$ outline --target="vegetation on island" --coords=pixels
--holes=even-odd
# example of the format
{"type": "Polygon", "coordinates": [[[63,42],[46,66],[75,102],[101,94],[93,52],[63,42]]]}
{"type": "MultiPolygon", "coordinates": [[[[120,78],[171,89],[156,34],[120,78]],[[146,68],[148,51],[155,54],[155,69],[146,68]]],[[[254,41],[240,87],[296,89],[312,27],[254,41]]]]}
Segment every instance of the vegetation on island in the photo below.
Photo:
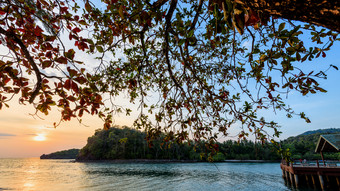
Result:
{"type": "MultiPolygon", "coordinates": [[[[230,127],[237,125],[240,129],[238,135],[239,141],[252,134],[265,145],[267,141],[280,135],[279,124],[263,116],[263,110],[282,111],[289,118],[296,116],[310,123],[310,121],[304,112],[297,113],[285,103],[285,97],[292,93],[298,93],[304,96],[327,91],[321,87],[320,80],[326,79],[329,68],[338,69],[338,66],[317,64],[316,67],[304,67],[319,58],[327,57],[328,53],[339,40],[340,24],[339,1],[274,0],[136,0],[70,1],[66,0],[1,0],[0,13],[0,109],[11,106],[10,100],[18,98],[19,104],[31,104],[36,110],[36,114],[48,115],[53,108],[60,112],[62,121],[81,118],[86,113],[99,116],[104,122],[104,129],[111,127],[115,113],[131,114],[132,110],[115,101],[118,96],[125,94],[130,102],[139,104],[133,127],[147,131],[146,138],[149,142],[156,142],[163,136],[164,147],[175,142],[194,145],[189,139],[191,138],[199,144],[202,139],[206,140],[209,149],[216,148],[217,137],[228,136],[230,127]],[[160,132],[169,132],[165,136],[160,132]]],[[[112,150],[95,138],[92,145],[104,145],[102,149],[126,157],[131,157],[126,153],[117,152],[125,143],[124,139],[112,150]]],[[[148,150],[144,148],[138,156],[147,157],[148,150]]],[[[184,157],[178,152],[170,157],[180,158],[184,157]]],[[[115,142],[112,137],[108,136],[107,141],[115,142]]],[[[154,154],[160,154],[161,150],[155,149],[154,154]]],[[[96,157],[98,154],[89,154],[88,157],[96,157]]],[[[174,147],[173,153],[182,146],[174,147]]],[[[106,158],[110,156],[98,155],[106,158]]]]}
{"type": "Polygon", "coordinates": [[[67,150],[59,151],[48,154],[44,154],[40,156],[40,159],[76,159],[77,156],[80,150],[81,149],[71,149],[67,150]]]}
{"type": "MultiPolygon", "coordinates": [[[[93,136],[89,137],[86,145],[81,149],[77,158],[78,161],[99,160],[134,159],[167,160],[172,160],[207,161],[210,156],[214,162],[231,159],[242,160],[266,160],[277,161],[282,159],[273,144],[267,142],[263,144],[258,142],[255,143],[247,140],[236,141],[230,140],[222,142],[217,142],[215,146],[216,153],[213,154],[206,152],[212,149],[207,148],[208,144],[204,141],[197,142],[189,141],[181,143],[171,141],[163,142],[164,134],[159,135],[159,139],[149,143],[145,140],[146,133],[126,127],[121,128],[115,127],[108,130],[97,130],[93,136]]],[[[291,154],[291,158],[296,159],[309,159],[307,160],[321,159],[320,153],[314,153],[315,148],[320,135],[329,133],[340,132],[340,129],[325,129],[315,131],[315,133],[302,134],[295,137],[291,137],[280,142],[283,149],[289,149],[291,154]]],[[[325,153],[325,159],[340,159],[340,153],[325,153]]]]}

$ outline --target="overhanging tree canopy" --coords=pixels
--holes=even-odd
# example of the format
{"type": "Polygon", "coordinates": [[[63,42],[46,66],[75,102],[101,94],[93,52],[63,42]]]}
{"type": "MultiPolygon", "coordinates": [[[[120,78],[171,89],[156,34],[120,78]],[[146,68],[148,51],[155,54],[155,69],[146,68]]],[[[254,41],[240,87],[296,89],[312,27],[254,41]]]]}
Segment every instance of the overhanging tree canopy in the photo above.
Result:
{"type": "MultiPolygon", "coordinates": [[[[307,71],[299,68],[300,63],[310,61],[320,56],[326,57],[326,53],[338,39],[339,25],[339,7],[337,1],[272,1],[212,0],[208,1],[172,0],[145,1],[133,0],[104,0],[100,6],[95,2],[84,1],[84,6],[80,7],[77,1],[10,0],[1,2],[0,17],[0,44],[8,49],[8,54],[3,54],[0,63],[0,107],[17,94],[21,94],[20,103],[33,103],[37,110],[46,114],[55,105],[61,109],[62,121],[81,116],[85,113],[97,114],[105,120],[105,129],[111,125],[112,112],[123,111],[118,103],[104,104],[103,95],[114,97],[121,93],[128,93],[131,103],[138,103],[140,114],[135,122],[135,127],[146,128],[149,140],[163,131],[167,132],[166,141],[173,140],[180,142],[189,138],[189,133],[196,141],[202,138],[209,139],[212,144],[219,133],[227,136],[229,128],[233,125],[241,127],[239,138],[246,137],[250,131],[263,141],[267,140],[267,129],[274,129],[274,136],[279,136],[278,125],[272,121],[268,121],[258,113],[266,109],[286,111],[288,118],[297,115],[310,122],[304,113],[296,114],[281,98],[293,90],[305,94],[327,91],[319,87],[318,79],[327,77],[325,71],[307,71]],[[84,51],[88,54],[96,56],[100,64],[95,72],[87,72],[82,62],[74,60],[76,51],[84,51]],[[65,47],[60,35],[66,32],[77,50],[65,47]],[[51,70],[62,72],[62,75],[49,75],[51,70]],[[306,42],[302,35],[309,35],[311,42],[306,42]],[[147,101],[150,96],[157,97],[158,101],[147,101]],[[302,12],[301,6],[309,7],[302,12]],[[305,22],[292,22],[292,20],[305,22]]],[[[125,109],[127,115],[132,111],[125,109]]]]}

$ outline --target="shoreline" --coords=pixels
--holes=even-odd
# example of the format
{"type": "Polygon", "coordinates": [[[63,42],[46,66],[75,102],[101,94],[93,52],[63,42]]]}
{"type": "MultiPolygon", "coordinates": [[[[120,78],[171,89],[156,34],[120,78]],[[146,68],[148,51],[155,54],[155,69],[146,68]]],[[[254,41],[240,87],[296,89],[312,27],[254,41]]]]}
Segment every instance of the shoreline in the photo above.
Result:
{"type": "Polygon", "coordinates": [[[180,160],[162,159],[122,159],[104,160],[80,160],[74,159],[74,162],[87,163],[192,163],[203,162],[205,161],[187,160],[180,160]]]}
{"type": "MultiPolygon", "coordinates": [[[[105,160],[79,160],[75,159],[71,162],[90,163],[209,163],[208,161],[188,160],[180,160],[160,159],[125,159],[105,160]]],[[[281,161],[263,160],[242,160],[230,159],[232,160],[217,161],[211,162],[214,163],[278,163],[281,161]]]]}
{"type": "Polygon", "coordinates": [[[280,161],[274,160],[243,160],[229,159],[231,160],[226,160],[222,162],[231,163],[280,163],[280,161]]]}

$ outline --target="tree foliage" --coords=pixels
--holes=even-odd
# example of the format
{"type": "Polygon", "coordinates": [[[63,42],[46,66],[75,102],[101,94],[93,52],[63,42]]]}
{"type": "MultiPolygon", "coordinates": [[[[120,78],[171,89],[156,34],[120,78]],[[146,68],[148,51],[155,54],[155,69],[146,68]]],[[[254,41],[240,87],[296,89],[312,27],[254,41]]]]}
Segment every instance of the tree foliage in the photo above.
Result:
{"type": "Polygon", "coordinates": [[[68,150],[64,150],[55,152],[48,154],[44,154],[40,156],[40,159],[76,159],[76,158],[79,153],[80,149],[70,149],[68,150]]]}
{"type": "MultiPolygon", "coordinates": [[[[1,53],[0,70],[0,108],[16,94],[20,94],[20,103],[32,103],[38,112],[48,114],[52,106],[56,106],[61,110],[62,120],[80,117],[86,112],[104,119],[104,128],[108,129],[112,122],[112,113],[117,112],[131,113],[130,108],[124,108],[110,99],[105,103],[106,96],[113,98],[120,94],[127,94],[131,102],[139,104],[139,114],[134,125],[147,131],[147,139],[151,140],[160,135],[161,131],[166,132],[165,140],[173,140],[180,142],[192,138],[197,141],[206,138],[212,146],[219,134],[227,136],[230,128],[234,126],[240,127],[239,138],[245,138],[250,133],[254,133],[257,139],[264,141],[269,137],[279,137],[278,124],[261,116],[261,111],[267,109],[285,111],[288,118],[297,115],[310,122],[305,113],[296,113],[284,102],[283,97],[293,91],[306,95],[311,93],[326,92],[318,83],[318,79],[326,77],[326,69],[319,71],[309,70],[302,67],[304,63],[319,57],[326,57],[326,53],[338,39],[339,30],[318,18],[323,16],[332,21],[328,14],[333,14],[334,23],[338,22],[338,3],[329,1],[322,4],[305,1],[309,8],[304,15],[290,16],[284,4],[273,4],[271,13],[262,1],[257,4],[251,1],[213,0],[208,1],[174,0],[143,1],[135,0],[104,0],[100,3],[87,1],[82,2],[58,0],[49,1],[43,0],[2,0],[0,12],[0,40],[2,48],[6,48],[8,53],[1,53]],[[93,73],[85,68],[92,64],[76,60],[76,53],[83,51],[89,55],[97,58],[99,65],[93,73]],[[326,7],[321,10],[326,14],[306,19],[302,19],[319,9],[321,5],[326,7]],[[62,35],[67,35],[74,48],[68,48],[62,35]],[[308,23],[294,22],[289,19],[299,20],[308,23]],[[326,26],[333,31],[315,25],[326,26]],[[274,133],[267,133],[270,128],[274,133]]],[[[298,9],[297,5],[289,10],[298,9]]]]}

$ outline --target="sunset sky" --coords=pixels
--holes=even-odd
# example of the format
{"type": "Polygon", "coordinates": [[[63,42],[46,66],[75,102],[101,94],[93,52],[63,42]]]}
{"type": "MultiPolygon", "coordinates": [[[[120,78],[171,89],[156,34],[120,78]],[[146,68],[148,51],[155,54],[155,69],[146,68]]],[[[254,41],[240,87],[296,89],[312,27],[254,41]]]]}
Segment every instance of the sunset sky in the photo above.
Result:
{"type": "MultiPolygon", "coordinates": [[[[18,105],[18,98],[14,98],[9,104],[10,108],[3,107],[0,111],[0,158],[35,157],[45,154],[61,150],[75,148],[82,148],[86,143],[88,137],[92,135],[96,129],[103,127],[103,122],[95,116],[84,115],[83,120],[83,126],[75,119],[69,122],[63,122],[56,128],[52,128],[53,122],[58,122],[60,118],[60,114],[54,109],[49,116],[40,115],[43,119],[37,118],[30,115],[34,110],[32,105],[18,105]]],[[[328,80],[319,80],[322,87],[328,91],[327,93],[321,93],[305,96],[300,95],[295,92],[289,95],[287,102],[297,112],[305,112],[312,122],[311,124],[307,124],[302,119],[295,117],[292,119],[287,119],[283,113],[277,113],[276,115],[271,111],[264,113],[267,117],[279,123],[282,131],[281,140],[290,136],[294,136],[309,130],[329,128],[340,128],[340,71],[332,69],[328,73],[328,80]]],[[[340,44],[338,41],[327,54],[326,58],[319,58],[308,64],[307,68],[317,68],[322,65],[324,69],[331,64],[340,67],[340,44]]],[[[128,117],[123,114],[114,116],[115,124],[131,126],[137,114],[136,110],[133,115],[128,117]]],[[[122,105],[130,105],[126,99],[120,98],[115,100],[122,105]]],[[[231,129],[232,135],[236,135],[239,129],[236,126],[231,129]]],[[[87,55],[82,55],[85,60],[87,55]]],[[[221,138],[220,142],[227,138],[221,138]]]]}

